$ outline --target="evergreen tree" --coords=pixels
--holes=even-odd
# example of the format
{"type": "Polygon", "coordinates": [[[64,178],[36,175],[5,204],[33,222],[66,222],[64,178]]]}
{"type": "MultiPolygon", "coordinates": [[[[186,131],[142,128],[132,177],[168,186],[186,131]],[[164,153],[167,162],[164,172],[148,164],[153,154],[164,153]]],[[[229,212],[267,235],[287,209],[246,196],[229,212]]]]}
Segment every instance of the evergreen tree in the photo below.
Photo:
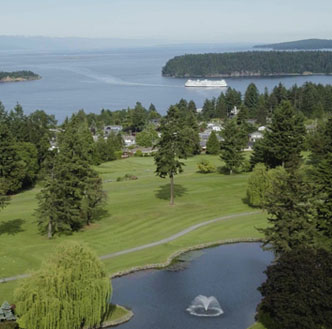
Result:
{"type": "Polygon", "coordinates": [[[22,281],[15,292],[15,297],[16,311],[18,315],[18,323],[20,328],[29,329],[71,329],[90,328],[99,326],[102,320],[109,308],[109,302],[111,290],[109,278],[105,270],[103,265],[96,255],[87,247],[76,242],[67,242],[61,244],[56,250],[55,254],[50,257],[48,261],[43,264],[41,269],[33,274],[27,279],[22,281]]]}
{"type": "Polygon", "coordinates": [[[317,236],[316,227],[316,212],[312,194],[311,187],[304,179],[303,174],[295,171],[291,173],[287,172],[284,168],[280,167],[269,172],[271,184],[265,196],[265,208],[268,213],[268,221],[270,225],[266,228],[261,230],[265,235],[265,245],[271,245],[272,249],[278,254],[289,251],[296,248],[306,246],[311,246],[315,244],[315,240],[317,236]]]}
{"type": "Polygon", "coordinates": [[[44,186],[37,196],[38,202],[38,208],[36,212],[38,222],[41,232],[47,232],[49,240],[55,233],[64,233],[68,234],[83,227],[86,221],[82,212],[84,193],[86,186],[85,181],[88,175],[89,169],[87,162],[82,161],[76,156],[72,158],[67,157],[64,153],[60,152],[54,159],[53,167],[50,174],[46,179],[44,186]]]}
{"type": "Polygon", "coordinates": [[[214,155],[219,154],[220,150],[220,142],[219,142],[216,134],[215,131],[212,131],[206,144],[206,153],[208,154],[212,154],[214,155]]]}
{"type": "Polygon", "coordinates": [[[247,88],[244,99],[244,105],[248,108],[250,117],[255,117],[258,106],[259,100],[259,93],[257,88],[255,84],[251,82],[247,88]]]}
{"type": "Polygon", "coordinates": [[[254,146],[254,152],[251,161],[252,165],[258,162],[264,162],[268,167],[273,168],[281,165],[287,168],[297,168],[301,159],[301,152],[304,148],[305,134],[306,134],[303,117],[297,114],[289,102],[283,102],[279,108],[274,111],[271,124],[265,133],[264,138],[260,143],[254,146]]]}
{"type": "Polygon", "coordinates": [[[188,139],[188,135],[184,133],[182,125],[181,114],[178,108],[174,106],[171,106],[168,111],[166,116],[162,119],[160,128],[161,134],[161,138],[156,146],[157,150],[155,154],[156,174],[162,178],[170,177],[170,204],[174,205],[174,176],[183,171],[184,163],[179,160],[188,156],[188,150],[190,153],[192,146],[192,141],[188,139]]]}
{"type": "Polygon", "coordinates": [[[23,184],[23,180],[25,176],[24,169],[24,163],[22,163],[18,153],[15,141],[6,124],[0,124],[0,178],[4,183],[5,189],[4,193],[14,193],[21,189],[23,184]]]}
{"type": "Polygon", "coordinates": [[[235,169],[240,167],[244,160],[243,149],[245,145],[245,141],[243,137],[244,135],[241,126],[238,126],[235,120],[228,120],[224,126],[224,128],[221,133],[223,139],[221,142],[221,159],[225,162],[225,166],[229,171],[231,175],[235,169]]]}
{"type": "Polygon", "coordinates": [[[331,328],[332,318],[332,275],[331,271],[332,267],[332,253],[321,249],[316,250],[309,248],[302,248],[293,250],[282,255],[271,265],[266,269],[267,280],[259,289],[263,297],[262,301],[258,307],[258,320],[264,324],[266,328],[281,329],[312,329],[316,328],[325,329],[331,328]]]}
{"type": "Polygon", "coordinates": [[[315,194],[318,200],[318,205],[317,209],[318,215],[318,229],[323,232],[326,237],[330,239],[332,238],[332,119],[329,119],[320,131],[319,135],[320,137],[318,141],[320,147],[314,147],[312,150],[312,159],[315,165],[313,169],[313,173],[312,177],[314,182],[314,188],[315,194]]]}

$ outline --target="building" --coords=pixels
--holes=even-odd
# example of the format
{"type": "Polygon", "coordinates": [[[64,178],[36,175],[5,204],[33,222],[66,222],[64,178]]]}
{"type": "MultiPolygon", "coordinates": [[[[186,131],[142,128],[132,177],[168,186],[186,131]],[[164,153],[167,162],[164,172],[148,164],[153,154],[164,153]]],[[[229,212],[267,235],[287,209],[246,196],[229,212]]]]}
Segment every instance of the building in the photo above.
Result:
{"type": "Polygon", "coordinates": [[[240,111],[235,105],[234,108],[230,111],[229,116],[231,118],[235,117],[236,116],[237,116],[240,111]]]}
{"type": "Polygon", "coordinates": [[[110,126],[105,126],[104,129],[104,135],[107,136],[111,133],[113,133],[117,134],[121,132],[123,128],[121,125],[108,125],[110,126]]]}
{"type": "Polygon", "coordinates": [[[123,136],[123,139],[126,147],[128,147],[136,144],[136,140],[135,136],[128,135],[124,135],[126,136],[123,136]]]}
{"type": "Polygon", "coordinates": [[[257,131],[255,132],[254,132],[250,134],[249,135],[249,142],[255,143],[258,140],[263,138],[264,136],[262,132],[257,131]]]}

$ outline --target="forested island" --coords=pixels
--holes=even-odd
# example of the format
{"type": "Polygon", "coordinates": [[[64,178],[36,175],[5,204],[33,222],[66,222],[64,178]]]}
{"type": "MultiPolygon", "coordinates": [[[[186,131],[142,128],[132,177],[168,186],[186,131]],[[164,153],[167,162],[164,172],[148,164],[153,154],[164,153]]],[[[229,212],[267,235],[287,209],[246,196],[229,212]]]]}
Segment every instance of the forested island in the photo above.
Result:
{"type": "Polygon", "coordinates": [[[306,40],[301,40],[288,42],[276,43],[272,44],[258,45],[254,46],[254,48],[265,48],[277,50],[309,50],[328,49],[332,49],[332,40],[326,39],[304,39],[306,40]]]}
{"type": "Polygon", "coordinates": [[[37,74],[31,71],[21,70],[23,71],[7,72],[1,72],[0,70],[0,82],[13,82],[24,81],[37,80],[42,78],[37,74]]]}
{"type": "Polygon", "coordinates": [[[318,74],[332,74],[332,52],[328,51],[302,51],[294,52],[272,51],[249,51],[247,52],[223,53],[191,54],[187,54],[182,56],[177,56],[167,62],[162,71],[162,75],[167,77],[186,78],[208,78],[231,77],[268,76],[305,75],[318,74]]]}

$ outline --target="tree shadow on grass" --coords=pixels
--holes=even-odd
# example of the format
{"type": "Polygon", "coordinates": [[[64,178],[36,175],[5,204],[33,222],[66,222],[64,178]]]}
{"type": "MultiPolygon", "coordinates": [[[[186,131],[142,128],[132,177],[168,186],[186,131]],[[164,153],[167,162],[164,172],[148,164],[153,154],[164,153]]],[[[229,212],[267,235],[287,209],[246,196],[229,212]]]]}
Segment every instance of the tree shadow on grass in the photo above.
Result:
{"type": "Polygon", "coordinates": [[[22,226],[25,222],[25,220],[19,219],[14,219],[12,220],[4,221],[0,222],[0,235],[6,234],[10,235],[14,235],[21,232],[25,232],[24,231],[22,228],[22,226]]]}
{"type": "MultiPolygon", "coordinates": [[[[171,199],[170,198],[170,184],[168,183],[169,184],[161,185],[159,188],[155,193],[156,197],[160,199],[167,200],[171,199]]],[[[174,184],[174,197],[180,197],[187,193],[187,188],[183,187],[183,186],[178,184],[174,184]]]]}
{"type": "Polygon", "coordinates": [[[99,221],[106,217],[110,217],[111,216],[108,210],[101,208],[97,209],[96,210],[93,217],[93,222],[99,221]]]}

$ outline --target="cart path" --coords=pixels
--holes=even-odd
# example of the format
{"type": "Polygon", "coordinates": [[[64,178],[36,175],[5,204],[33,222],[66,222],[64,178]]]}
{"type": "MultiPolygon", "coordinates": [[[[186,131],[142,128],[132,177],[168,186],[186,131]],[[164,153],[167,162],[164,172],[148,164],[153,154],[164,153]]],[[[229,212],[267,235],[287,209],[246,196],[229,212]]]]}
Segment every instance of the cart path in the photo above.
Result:
{"type": "MultiPolygon", "coordinates": [[[[193,225],[167,238],[157,241],[136,247],[120,251],[107,254],[100,257],[101,260],[107,259],[127,254],[158,246],[163,244],[168,243],[193,231],[202,227],[221,221],[242,217],[254,215],[262,212],[260,211],[255,211],[253,212],[246,212],[229,215],[217,218],[207,221],[193,225]]],[[[31,274],[23,274],[0,279],[0,283],[3,283],[17,280],[29,277],[31,274]]]]}

